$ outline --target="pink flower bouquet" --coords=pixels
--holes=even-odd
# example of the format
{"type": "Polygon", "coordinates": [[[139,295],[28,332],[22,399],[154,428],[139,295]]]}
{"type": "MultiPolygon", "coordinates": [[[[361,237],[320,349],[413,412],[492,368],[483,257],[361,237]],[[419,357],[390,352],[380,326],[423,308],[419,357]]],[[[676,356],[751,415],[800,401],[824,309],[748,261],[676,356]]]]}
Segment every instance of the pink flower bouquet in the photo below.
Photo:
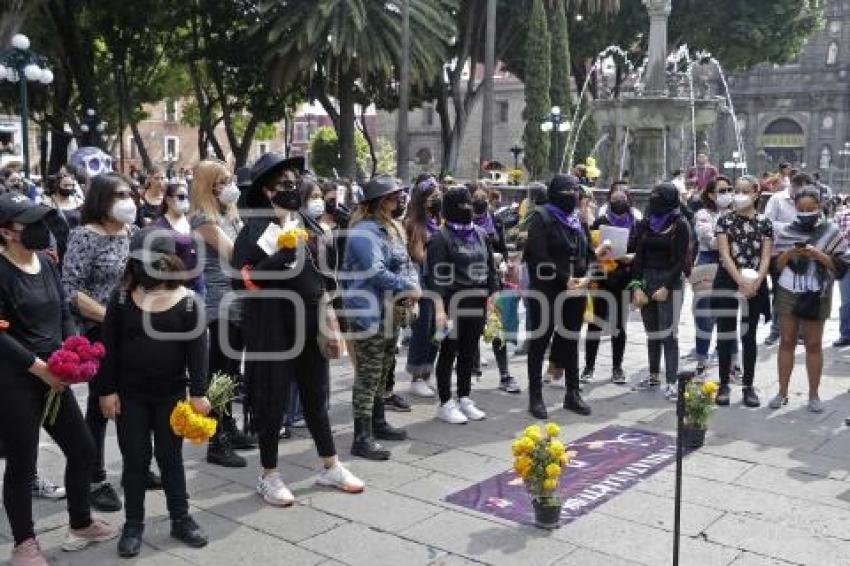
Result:
{"type": "MultiPolygon", "coordinates": [[[[92,343],[83,336],[73,336],[66,339],[58,350],[51,354],[48,360],[48,367],[51,373],[66,385],[71,385],[90,382],[98,372],[101,360],[106,353],[103,344],[99,342],[92,343]]],[[[55,422],[61,403],[60,393],[56,389],[51,389],[47,397],[47,401],[42,418],[42,425],[46,422],[52,426],[55,422]]]]}

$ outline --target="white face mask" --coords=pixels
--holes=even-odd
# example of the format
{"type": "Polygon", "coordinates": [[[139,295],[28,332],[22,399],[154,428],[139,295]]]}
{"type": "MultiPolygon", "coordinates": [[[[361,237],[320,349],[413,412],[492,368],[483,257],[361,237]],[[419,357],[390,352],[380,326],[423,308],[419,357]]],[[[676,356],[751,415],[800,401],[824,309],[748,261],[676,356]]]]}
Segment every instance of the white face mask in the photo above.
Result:
{"type": "Polygon", "coordinates": [[[114,220],[125,224],[129,224],[136,221],[137,209],[135,203],[130,198],[123,198],[125,199],[116,200],[112,206],[111,211],[111,215],[114,220]]]}
{"type": "Polygon", "coordinates": [[[185,214],[189,212],[190,208],[190,203],[188,199],[178,200],[174,201],[173,206],[174,211],[181,214],[185,214]]]}
{"type": "Polygon", "coordinates": [[[740,194],[736,194],[733,201],[735,209],[740,210],[746,209],[752,205],[752,198],[750,195],[740,194]]]}
{"type": "Polygon", "coordinates": [[[726,209],[732,204],[733,200],[733,195],[729,193],[726,193],[717,195],[716,203],[719,209],[726,209]]]}
{"type": "Polygon", "coordinates": [[[319,198],[309,200],[307,206],[307,211],[309,215],[314,218],[318,218],[324,213],[325,209],[325,203],[323,199],[319,198]]]}
{"type": "Polygon", "coordinates": [[[239,198],[240,192],[237,186],[233,182],[225,187],[218,195],[218,199],[221,204],[226,206],[235,203],[239,198]]]}

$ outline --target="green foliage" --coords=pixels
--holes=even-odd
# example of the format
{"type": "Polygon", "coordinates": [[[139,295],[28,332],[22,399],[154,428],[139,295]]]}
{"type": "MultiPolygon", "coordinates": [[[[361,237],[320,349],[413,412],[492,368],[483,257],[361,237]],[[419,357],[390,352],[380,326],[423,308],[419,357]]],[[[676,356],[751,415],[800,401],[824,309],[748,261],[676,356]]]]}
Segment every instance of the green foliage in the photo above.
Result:
{"type": "Polygon", "coordinates": [[[377,161],[376,174],[387,174],[394,175],[396,170],[396,152],[394,143],[389,139],[382,137],[377,140],[376,157],[377,161]]]}
{"type": "MultiPolygon", "coordinates": [[[[310,167],[320,177],[334,178],[341,172],[340,146],[336,131],[331,127],[326,126],[317,129],[310,138],[310,167]]],[[[361,175],[369,169],[369,149],[368,144],[361,133],[357,132],[355,136],[355,144],[357,168],[361,175]]]]}
{"type": "Polygon", "coordinates": [[[542,0],[532,0],[532,7],[529,19],[529,31],[527,35],[525,96],[526,102],[525,114],[526,122],[524,134],[524,143],[525,147],[524,162],[532,179],[541,177],[548,168],[550,147],[549,134],[541,131],[541,124],[546,121],[551,107],[549,94],[550,84],[550,41],[546,15],[542,0]]]}
{"type": "MultiPolygon", "coordinates": [[[[557,0],[550,15],[551,45],[551,76],[550,97],[552,106],[559,106],[563,115],[571,119],[573,108],[572,94],[571,90],[572,72],[570,60],[569,37],[564,0],[557,0]]],[[[566,150],[566,144],[569,134],[558,134],[559,141],[556,155],[556,147],[552,148],[551,163],[555,172],[563,160],[566,150]]],[[[577,128],[577,123],[572,126],[577,128]]]]}

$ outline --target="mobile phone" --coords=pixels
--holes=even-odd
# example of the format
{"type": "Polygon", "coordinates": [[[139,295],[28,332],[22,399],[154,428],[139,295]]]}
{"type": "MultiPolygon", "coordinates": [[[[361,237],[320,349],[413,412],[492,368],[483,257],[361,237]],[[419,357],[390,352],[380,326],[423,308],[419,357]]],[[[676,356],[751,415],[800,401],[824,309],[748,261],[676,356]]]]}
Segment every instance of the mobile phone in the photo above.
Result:
{"type": "Polygon", "coordinates": [[[795,242],[794,247],[798,249],[804,249],[806,246],[807,245],[803,242],[795,242]]]}

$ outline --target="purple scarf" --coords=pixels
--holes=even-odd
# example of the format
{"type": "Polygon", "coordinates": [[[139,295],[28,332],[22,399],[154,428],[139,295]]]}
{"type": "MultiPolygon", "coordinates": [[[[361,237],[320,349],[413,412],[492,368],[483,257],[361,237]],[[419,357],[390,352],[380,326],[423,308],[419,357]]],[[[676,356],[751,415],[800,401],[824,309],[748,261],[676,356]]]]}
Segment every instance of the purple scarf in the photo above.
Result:
{"type": "Polygon", "coordinates": [[[551,216],[553,217],[563,226],[574,232],[583,234],[582,226],[577,213],[575,211],[571,214],[568,214],[558,207],[552,204],[545,204],[544,207],[551,216]]]}
{"type": "Polygon", "coordinates": [[[492,235],[496,233],[496,228],[491,215],[488,211],[482,215],[477,217],[473,217],[473,222],[480,227],[485,230],[488,235],[492,235]]]}
{"type": "Polygon", "coordinates": [[[659,233],[663,231],[673,223],[681,214],[680,210],[677,208],[673,210],[659,215],[653,214],[649,215],[649,227],[652,232],[659,233]]]}
{"type": "Polygon", "coordinates": [[[466,244],[472,244],[476,243],[478,239],[476,235],[475,227],[475,223],[462,224],[446,221],[445,225],[452,234],[466,244]]]}
{"type": "Polygon", "coordinates": [[[625,228],[631,230],[634,225],[634,217],[630,211],[627,212],[621,215],[616,214],[611,211],[610,206],[606,212],[606,217],[610,226],[625,228]]]}
{"type": "Polygon", "coordinates": [[[428,217],[425,227],[428,237],[432,236],[435,233],[439,230],[439,226],[434,218],[428,217]]]}

